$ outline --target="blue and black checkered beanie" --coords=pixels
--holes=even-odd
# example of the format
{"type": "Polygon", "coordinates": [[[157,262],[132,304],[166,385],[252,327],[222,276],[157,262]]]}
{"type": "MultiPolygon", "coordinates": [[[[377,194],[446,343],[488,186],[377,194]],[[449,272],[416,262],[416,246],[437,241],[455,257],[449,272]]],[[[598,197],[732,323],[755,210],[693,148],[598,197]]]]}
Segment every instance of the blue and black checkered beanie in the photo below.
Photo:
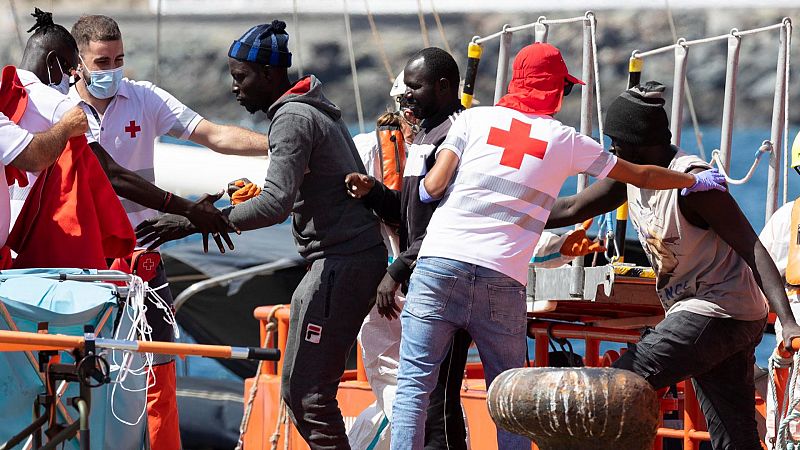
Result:
{"type": "Polygon", "coordinates": [[[270,24],[263,24],[252,27],[239,39],[233,42],[229,51],[228,56],[241,61],[246,61],[270,66],[291,67],[291,54],[288,49],[288,35],[285,30],[286,22],[275,20],[270,24]]]}

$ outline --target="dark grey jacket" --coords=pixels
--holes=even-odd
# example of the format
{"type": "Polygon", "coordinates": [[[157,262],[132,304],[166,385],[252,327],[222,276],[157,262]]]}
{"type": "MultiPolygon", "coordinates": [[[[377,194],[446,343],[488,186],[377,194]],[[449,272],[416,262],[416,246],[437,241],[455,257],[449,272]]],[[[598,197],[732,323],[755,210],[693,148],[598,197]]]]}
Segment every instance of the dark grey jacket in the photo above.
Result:
{"type": "Polygon", "coordinates": [[[353,172],[366,172],[345,124],[341,119],[341,111],[323,95],[321,82],[311,75],[300,80],[270,107],[267,114],[271,121],[268,133],[270,152],[270,162],[261,195],[234,207],[230,213],[231,220],[243,230],[260,228],[283,222],[292,212],[293,230],[300,254],[309,260],[330,256],[352,254],[383,244],[377,219],[362,201],[355,201],[347,195],[344,181],[347,174],[353,172]]]}

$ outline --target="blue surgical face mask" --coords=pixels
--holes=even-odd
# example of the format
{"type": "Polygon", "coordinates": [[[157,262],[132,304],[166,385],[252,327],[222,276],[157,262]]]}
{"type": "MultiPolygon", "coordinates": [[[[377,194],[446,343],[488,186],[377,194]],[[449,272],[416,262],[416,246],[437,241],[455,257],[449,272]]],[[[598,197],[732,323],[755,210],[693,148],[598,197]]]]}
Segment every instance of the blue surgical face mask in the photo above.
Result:
{"type": "MultiPolygon", "coordinates": [[[[123,66],[115,69],[105,70],[90,71],[86,69],[90,76],[88,80],[85,79],[87,89],[92,96],[98,99],[107,99],[115,96],[119,88],[120,83],[123,77],[123,66]]],[[[81,58],[85,69],[86,65],[81,58]]]]}
{"type": "Polygon", "coordinates": [[[58,67],[62,74],[62,78],[58,84],[54,83],[50,74],[50,71],[48,67],[48,86],[52,88],[65,95],[67,95],[69,91],[70,83],[69,77],[64,73],[60,62],[56,55],[56,62],[58,67]]]}

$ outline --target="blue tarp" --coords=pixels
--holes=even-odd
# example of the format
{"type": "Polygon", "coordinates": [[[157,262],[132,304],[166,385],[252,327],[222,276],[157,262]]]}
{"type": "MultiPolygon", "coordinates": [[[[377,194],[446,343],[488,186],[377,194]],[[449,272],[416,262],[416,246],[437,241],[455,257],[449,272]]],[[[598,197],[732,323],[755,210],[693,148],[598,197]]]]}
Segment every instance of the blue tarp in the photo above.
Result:
{"type": "MultiPolygon", "coordinates": [[[[0,272],[0,299],[10,314],[12,324],[0,313],[0,329],[36,332],[38,322],[48,322],[50,334],[83,335],[83,325],[90,324],[98,327],[97,334],[102,337],[112,337],[118,307],[116,287],[109,284],[48,279],[41,276],[57,273],[80,274],[95,274],[96,272],[77,269],[33,269],[29,270],[10,270],[0,272]]],[[[2,402],[0,409],[0,443],[5,441],[31,423],[33,399],[45,389],[38,370],[24,352],[0,352],[0,398],[2,402]]],[[[111,415],[111,384],[91,389],[91,449],[141,449],[146,430],[146,418],[135,426],[124,425],[111,415]]],[[[144,392],[131,394],[118,388],[114,399],[116,412],[130,422],[134,421],[144,406],[144,392]]],[[[125,385],[131,388],[141,388],[144,384],[144,377],[129,377],[125,385]]],[[[78,395],[78,384],[70,382],[64,400],[78,395]]],[[[70,406],[66,406],[71,422],[78,417],[77,410],[70,406]]],[[[72,362],[71,355],[62,351],[62,363],[72,362]]],[[[74,438],[64,448],[77,449],[78,443],[74,438]]],[[[115,380],[116,371],[110,375],[115,380]]],[[[32,354],[37,359],[37,351],[32,354]]]]}

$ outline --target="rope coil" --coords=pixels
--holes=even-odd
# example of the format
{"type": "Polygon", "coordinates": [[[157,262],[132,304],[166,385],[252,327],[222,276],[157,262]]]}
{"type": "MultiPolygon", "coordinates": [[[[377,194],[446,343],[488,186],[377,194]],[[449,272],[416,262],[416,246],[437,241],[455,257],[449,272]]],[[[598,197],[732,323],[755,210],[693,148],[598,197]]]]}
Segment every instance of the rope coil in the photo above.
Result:
{"type": "MultiPolygon", "coordinates": [[[[264,361],[259,361],[253,383],[250,389],[245,407],[245,409],[239,430],[240,434],[235,450],[242,450],[244,443],[244,435],[248,429],[254,403],[258,390],[260,377],[262,372],[264,361]]],[[[275,430],[270,439],[271,445],[271,450],[277,450],[278,442],[280,438],[280,425],[283,424],[287,425],[287,415],[285,402],[281,396],[279,404],[279,412],[275,430]]],[[[267,318],[266,333],[262,346],[265,347],[272,341],[273,336],[278,327],[276,316],[277,312],[286,307],[282,305],[273,308],[267,318]]],[[[288,438],[285,441],[285,447],[288,446],[288,438]]],[[[283,434],[288,435],[288,431],[283,434]]]]}

